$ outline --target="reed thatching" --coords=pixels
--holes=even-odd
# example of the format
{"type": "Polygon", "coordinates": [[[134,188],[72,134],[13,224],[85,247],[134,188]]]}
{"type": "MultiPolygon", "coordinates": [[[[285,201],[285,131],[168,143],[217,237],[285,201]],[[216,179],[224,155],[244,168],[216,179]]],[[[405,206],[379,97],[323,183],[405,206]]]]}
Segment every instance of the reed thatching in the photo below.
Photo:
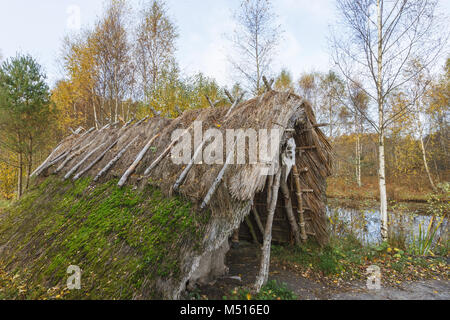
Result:
{"type": "MultiPolygon", "coordinates": [[[[227,239],[251,211],[254,203],[266,190],[268,176],[261,175],[261,171],[268,166],[264,164],[232,164],[225,168],[223,164],[194,164],[186,171],[186,165],[174,164],[167,150],[172,141],[172,134],[175,129],[183,129],[193,135],[193,124],[195,120],[202,121],[204,132],[211,127],[221,131],[224,137],[226,129],[280,129],[283,135],[280,145],[280,151],[288,138],[293,137],[297,146],[296,165],[301,174],[302,188],[309,191],[303,195],[304,202],[303,206],[307,209],[307,232],[323,245],[328,240],[325,211],[325,179],[331,172],[332,161],[331,147],[323,133],[318,127],[310,104],[294,93],[269,91],[260,96],[234,105],[232,110],[228,107],[214,107],[187,111],[175,119],[168,119],[157,116],[138,123],[117,128],[113,126],[83,134],[74,134],[64,140],[40,168],[36,175],[46,176],[57,171],[59,176],[74,179],[82,175],[96,177],[96,181],[102,182],[115,178],[123,178],[120,182],[140,187],[148,183],[158,187],[167,195],[177,192],[186,197],[200,209],[202,202],[211,212],[212,219],[204,242],[206,250],[214,250],[227,239]],[[211,188],[218,177],[222,171],[223,177],[217,182],[217,188],[211,188]],[[184,170],[182,182],[177,181],[184,170]],[[209,191],[211,199],[205,202],[209,191]],[[122,177],[127,170],[130,176],[122,177]],[[176,192],[172,187],[177,183],[176,192]]],[[[298,205],[291,173],[288,179],[294,210],[298,205]]],[[[284,206],[282,195],[278,199],[279,206],[284,206]]],[[[259,213],[267,208],[258,208],[259,213]]],[[[192,154],[196,150],[192,147],[192,154]]]]}

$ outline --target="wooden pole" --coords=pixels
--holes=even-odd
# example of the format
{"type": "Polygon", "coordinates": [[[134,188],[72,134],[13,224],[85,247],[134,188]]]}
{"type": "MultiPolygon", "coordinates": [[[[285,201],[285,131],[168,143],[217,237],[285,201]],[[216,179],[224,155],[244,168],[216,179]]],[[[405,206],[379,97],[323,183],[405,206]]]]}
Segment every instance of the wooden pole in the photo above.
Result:
{"type": "Polygon", "coordinates": [[[184,181],[187,175],[195,162],[195,161],[200,153],[202,152],[204,144],[212,140],[212,137],[210,138],[202,141],[202,142],[195,152],[189,163],[177,179],[173,187],[174,192],[175,191],[179,191],[178,190],[180,186],[184,181]]]}
{"type": "Polygon", "coordinates": [[[119,152],[104,168],[100,171],[94,179],[94,181],[98,181],[100,177],[107,173],[112,166],[120,159],[131,146],[134,142],[136,142],[138,138],[138,136],[137,136],[130,142],[121,150],[119,152]]]}
{"type": "Polygon", "coordinates": [[[87,160],[91,156],[96,152],[103,147],[105,143],[102,143],[90,152],[77,164],[64,176],[64,180],[67,180],[71,175],[77,171],[80,166],[84,164],[87,160]]]}
{"type": "Polygon", "coordinates": [[[73,178],[73,181],[75,181],[82,176],[88,171],[105,156],[107,152],[113,148],[118,142],[118,140],[116,140],[101,153],[96,159],[83,170],[79,173],[73,178]]]}
{"type": "Polygon", "coordinates": [[[118,183],[118,186],[121,187],[125,184],[128,178],[135,170],[137,166],[140,162],[154,141],[159,135],[160,134],[157,134],[149,140],[145,146],[138,155],[133,163],[127,170],[122,177],[118,183]]]}
{"type": "Polygon", "coordinates": [[[202,211],[208,204],[223,178],[224,175],[231,161],[231,160],[234,156],[234,147],[236,144],[236,140],[233,144],[232,150],[228,155],[225,163],[220,171],[218,175],[213,182],[204,199],[200,207],[202,211]]]}
{"type": "Polygon", "coordinates": [[[280,187],[284,197],[285,209],[288,220],[290,224],[295,241],[296,245],[300,245],[301,243],[301,238],[297,223],[294,215],[293,210],[292,203],[290,195],[290,191],[286,181],[283,180],[280,187]]]}
{"type": "Polygon", "coordinates": [[[235,108],[240,102],[241,99],[243,98],[244,94],[240,94],[242,95],[236,99],[233,104],[229,109],[225,116],[225,118],[226,120],[235,108]]]}
{"type": "Polygon", "coordinates": [[[281,167],[280,167],[275,177],[272,189],[272,197],[270,205],[268,209],[268,213],[264,236],[261,261],[259,273],[256,279],[255,284],[255,289],[258,293],[264,284],[266,284],[268,279],[270,262],[270,254],[272,235],[272,229],[273,219],[275,211],[278,198],[278,193],[280,184],[281,172],[281,167]]]}
{"type": "Polygon", "coordinates": [[[145,176],[148,176],[151,170],[157,166],[161,160],[165,158],[165,156],[169,153],[172,148],[185,134],[189,132],[190,128],[193,126],[193,122],[178,138],[172,141],[169,145],[153,162],[146,170],[144,173],[145,176]]]}
{"type": "Polygon", "coordinates": [[[306,242],[307,238],[304,215],[303,202],[302,195],[302,191],[300,183],[299,174],[296,164],[292,168],[295,183],[296,189],[296,193],[298,205],[297,212],[299,216],[300,231],[301,237],[302,242],[306,242]]]}
{"type": "Polygon", "coordinates": [[[257,224],[258,228],[260,231],[262,236],[264,236],[264,228],[261,221],[260,217],[257,211],[255,206],[253,206],[252,209],[253,215],[254,213],[255,220],[257,224]]]}
{"type": "Polygon", "coordinates": [[[245,217],[245,221],[250,231],[250,233],[252,237],[254,243],[259,243],[258,239],[256,234],[252,223],[248,215],[245,217]]]}
{"type": "Polygon", "coordinates": [[[90,146],[92,145],[93,141],[91,141],[84,146],[79,149],[72,154],[68,155],[66,159],[61,163],[55,171],[55,173],[59,173],[65,166],[68,162],[69,162],[74,158],[79,155],[90,146]]]}

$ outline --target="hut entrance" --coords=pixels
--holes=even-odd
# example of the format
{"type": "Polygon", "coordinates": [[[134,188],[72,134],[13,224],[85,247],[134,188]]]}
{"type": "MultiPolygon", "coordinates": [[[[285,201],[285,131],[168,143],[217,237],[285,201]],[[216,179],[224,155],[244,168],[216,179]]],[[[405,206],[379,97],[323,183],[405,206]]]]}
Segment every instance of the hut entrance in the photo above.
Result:
{"type": "MultiPolygon", "coordinates": [[[[278,192],[278,198],[273,220],[272,231],[272,242],[278,244],[295,244],[295,231],[300,233],[299,235],[301,238],[300,215],[302,210],[305,223],[305,234],[310,236],[314,235],[309,224],[311,212],[310,208],[305,205],[306,191],[312,191],[305,188],[301,191],[303,203],[299,205],[294,178],[292,172],[288,177],[286,182],[289,192],[289,202],[292,209],[289,209],[289,203],[286,203],[285,196],[281,189],[278,192]],[[288,210],[292,210],[296,225],[298,226],[296,231],[291,227],[288,217],[288,210]]],[[[269,198],[267,186],[262,192],[256,194],[254,198],[253,207],[250,213],[240,226],[238,235],[240,240],[262,244],[268,212],[268,200],[269,198]]]]}

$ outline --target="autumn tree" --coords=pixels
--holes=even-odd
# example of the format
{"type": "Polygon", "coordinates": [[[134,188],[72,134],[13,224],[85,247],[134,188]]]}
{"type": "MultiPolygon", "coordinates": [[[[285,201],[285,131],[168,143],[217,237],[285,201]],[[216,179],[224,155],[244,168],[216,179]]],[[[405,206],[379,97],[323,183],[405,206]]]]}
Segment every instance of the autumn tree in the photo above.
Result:
{"type": "Polygon", "coordinates": [[[1,158],[0,161],[12,161],[8,164],[17,168],[17,197],[21,197],[23,190],[23,170],[26,169],[26,183],[25,187],[28,187],[29,179],[34,162],[34,156],[37,149],[45,143],[45,136],[50,127],[53,116],[50,107],[49,89],[45,81],[45,76],[40,65],[31,56],[19,54],[16,57],[8,59],[1,65],[0,74],[0,117],[1,147],[14,155],[6,160],[1,158]]]}
{"type": "Polygon", "coordinates": [[[276,90],[283,91],[294,91],[294,86],[291,73],[286,69],[283,69],[280,73],[276,78],[275,80],[274,87],[276,90]]]}
{"type": "Polygon", "coordinates": [[[367,113],[367,120],[378,134],[379,139],[378,164],[380,199],[380,211],[382,223],[381,232],[383,240],[387,240],[388,232],[385,156],[385,134],[387,128],[397,115],[386,117],[388,97],[398,90],[410,84],[414,75],[407,75],[404,71],[409,62],[416,57],[423,59],[423,68],[428,67],[434,63],[443,45],[442,30],[449,30],[440,25],[435,12],[437,1],[429,0],[397,0],[393,1],[381,0],[337,0],[337,8],[340,16],[339,21],[339,29],[334,30],[331,45],[334,63],[346,81],[348,86],[358,78],[362,80],[366,94],[371,98],[371,105],[375,106],[377,112],[367,113]],[[373,118],[372,114],[378,115],[373,118]]]}
{"type": "Polygon", "coordinates": [[[148,6],[141,9],[139,23],[136,30],[136,37],[134,50],[136,70],[139,84],[139,91],[144,98],[156,90],[163,77],[170,78],[174,71],[175,67],[173,66],[175,59],[174,54],[176,49],[175,42],[178,36],[176,28],[168,15],[165,2],[160,0],[152,0],[148,6]]]}
{"type": "Polygon", "coordinates": [[[238,11],[233,15],[237,25],[232,35],[229,37],[235,49],[235,55],[229,59],[234,69],[243,80],[247,88],[255,95],[259,94],[263,85],[262,77],[266,74],[267,78],[271,72],[271,64],[282,35],[281,27],[277,24],[276,19],[277,18],[270,0],[243,0],[238,11]]]}
{"type": "Polygon", "coordinates": [[[110,122],[116,122],[120,118],[125,122],[127,119],[127,113],[124,109],[123,101],[127,96],[133,80],[133,67],[131,57],[131,48],[127,32],[127,25],[129,14],[129,8],[125,0],[111,0],[108,4],[104,15],[97,24],[92,35],[92,40],[96,50],[96,61],[101,91],[101,104],[103,111],[109,105],[108,117],[110,122]]]}

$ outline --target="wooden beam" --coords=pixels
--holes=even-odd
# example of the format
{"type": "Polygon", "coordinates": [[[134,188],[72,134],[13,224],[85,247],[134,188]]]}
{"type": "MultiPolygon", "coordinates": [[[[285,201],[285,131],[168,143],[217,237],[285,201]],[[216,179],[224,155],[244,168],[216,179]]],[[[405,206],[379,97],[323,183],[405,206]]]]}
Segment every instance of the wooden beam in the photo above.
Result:
{"type": "Polygon", "coordinates": [[[101,144],[95,148],[90,152],[78,163],[64,176],[64,180],[67,180],[71,175],[77,171],[79,167],[85,163],[92,155],[100,149],[102,148],[105,143],[103,143],[101,144]]]}
{"type": "Polygon", "coordinates": [[[204,144],[209,142],[212,140],[212,136],[208,139],[204,139],[203,141],[194,153],[194,154],[189,163],[185,168],[177,179],[174,185],[173,186],[173,190],[177,192],[180,186],[184,181],[187,175],[198,157],[198,156],[203,150],[203,148],[204,144]]]}
{"type": "Polygon", "coordinates": [[[312,150],[317,148],[317,146],[300,146],[302,147],[298,147],[295,149],[303,151],[306,150],[312,150]]]}
{"type": "Polygon", "coordinates": [[[260,231],[262,236],[264,236],[264,228],[261,221],[260,217],[254,205],[252,208],[253,215],[254,213],[255,220],[257,224],[258,228],[260,231]]]}
{"type": "Polygon", "coordinates": [[[296,245],[301,245],[301,237],[295,217],[293,211],[292,203],[290,195],[290,191],[286,181],[285,182],[282,178],[281,185],[281,190],[284,196],[285,210],[289,223],[293,233],[296,245]]]}
{"type": "Polygon", "coordinates": [[[126,171],[121,178],[118,183],[118,186],[121,187],[125,184],[128,178],[135,170],[137,166],[145,155],[151,145],[159,135],[159,133],[151,138],[140,152],[132,164],[126,171]]]}
{"type": "Polygon", "coordinates": [[[246,216],[245,217],[245,221],[250,231],[250,233],[252,237],[254,243],[259,243],[257,236],[255,232],[255,230],[251,221],[248,215],[246,216]]]}
{"type": "Polygon", "coordinates": [[[297,209],[297,213],[299,217],[300,233],[302,242],[306,242],[307,238],[305,223],[304,216],[302,193],[297,165],[295,164],[292,168],[294,180],[295,182],[297,201],[298,205],[297,209]]]}
{"type": "Polygon", "coordinates": [[[139,137],[140,136],[136,136],[133,140],[126,145],[104,168],[100,171],[94,179],[94,181],[98,181],[99,178],[109,171],[109,170],[125,153],[131,146],[134,142],[136,142],[139,137]]]}
{"type": "Polygon", "coordinates": [[[116,140],[109,146],[92,162],[83,170],[79,173],[73,178],[73,181],[75,181],[82,176],[88,171],[105,156],[108,151],[110,150],[117,144],[118,140],[116,140]]]}
{"type": "Polygon", "coordinates": [[[228,90],[226,89],[224,89],[224,91],[231,103],[233,104],[235,100],[228,90]]]}
{"type": "Polygon", "coordinates": [[[281,167],[280,167],[275,177],[272,189],[272,197],[270,205],[268,212],[265,230],[263,243],[262,250],[262,254],[259,273],[256,279],[255,283],[255,287],[256,293],[260,291],[263,285],[267,283],[269,273],[270,261],[270,254],[272,235],[272,229],[273,219],[278,198],[278,195],[281,177],[281,167]]]}
{"type": "Polygon", "coordinates": [[[263,75],[262,79],[266,88],[266,91],[270,91],[272,90],[271,85],[268,81],[266,77],[264,76],[263,75]]]}

